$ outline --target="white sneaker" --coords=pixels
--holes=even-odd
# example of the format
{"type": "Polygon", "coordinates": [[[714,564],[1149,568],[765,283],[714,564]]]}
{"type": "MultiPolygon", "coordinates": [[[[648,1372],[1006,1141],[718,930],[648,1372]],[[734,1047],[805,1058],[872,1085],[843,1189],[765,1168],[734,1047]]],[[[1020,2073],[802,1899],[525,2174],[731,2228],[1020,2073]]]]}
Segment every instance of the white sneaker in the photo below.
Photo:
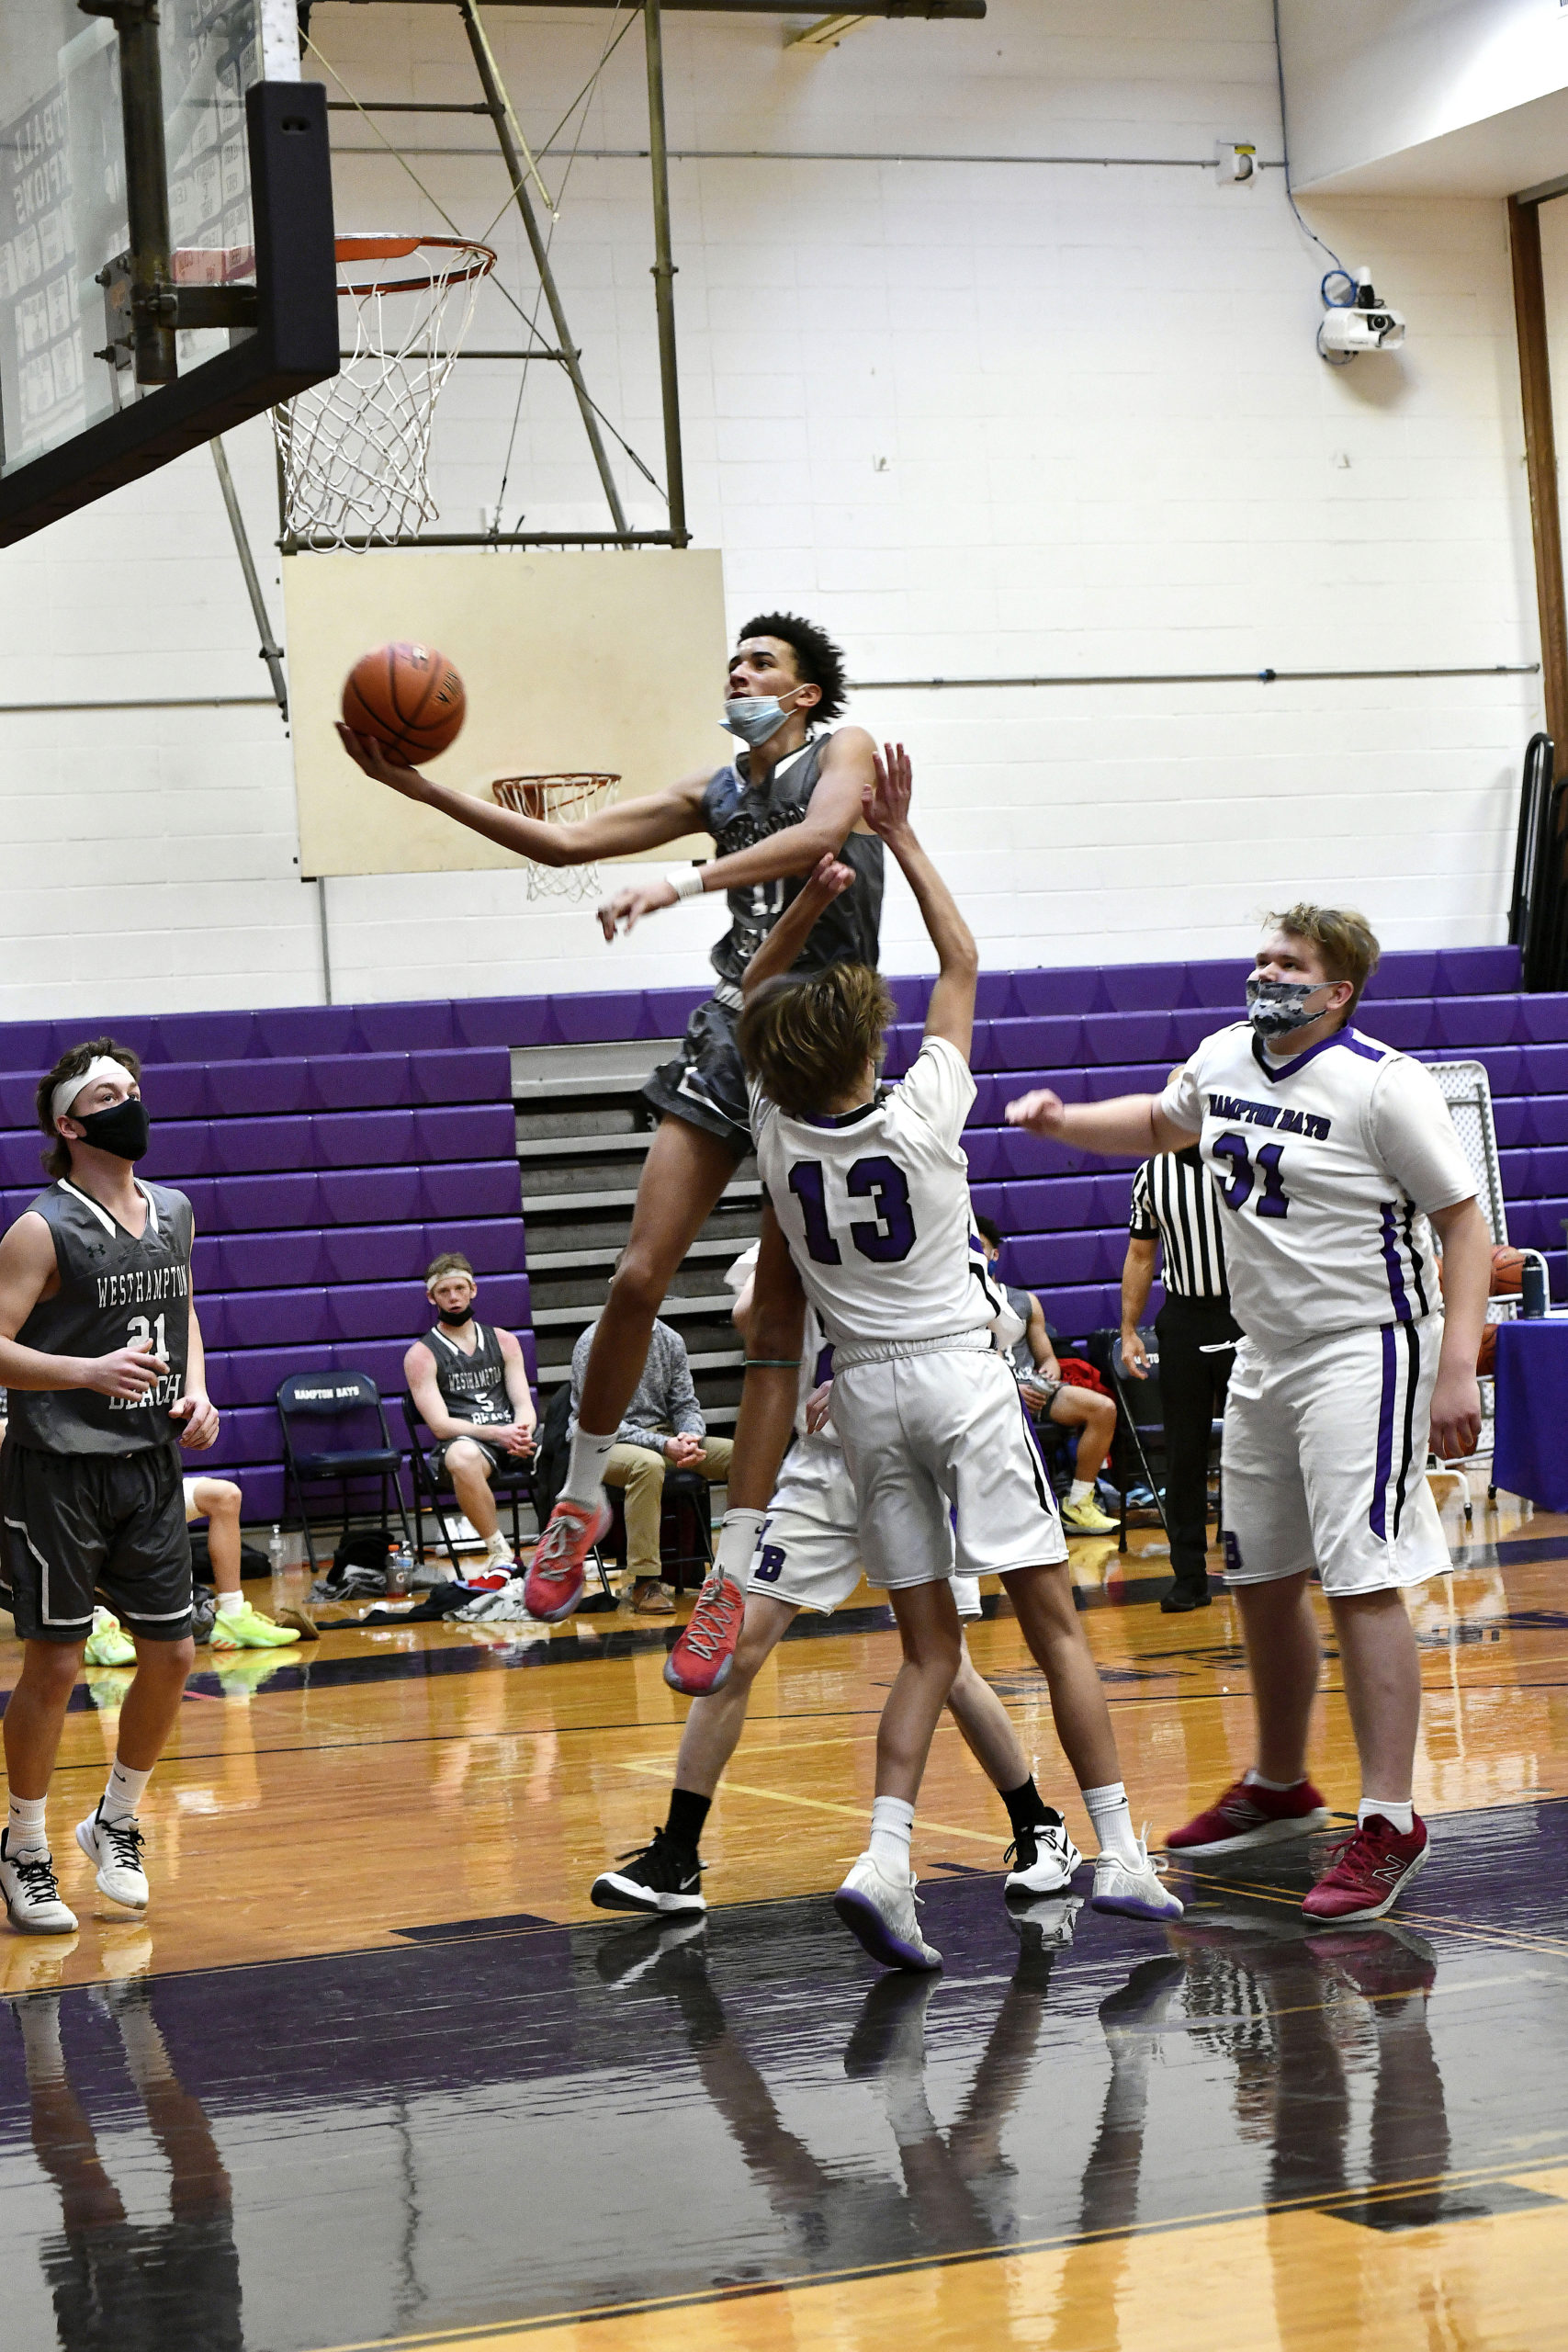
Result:
{"type": "Polygon", "coordinates": [[[6,1851],[9,1827],[0,1834],[0,1884],[11,1927],[23,1934],[48,1935],[73,1935],[78,1928],[77,1917],[62,1901],[49,1855],[13,1860],[6,1851]]]}
{"type": "Polygon", "coordinates": [[[141,1861],[144,1839],[134,1816],[105,1823],[96,1810],[77,1826],[75,1836],[80,1849],[96,1867],[98,1889],[109,1899],[133,1909],[145,1909],[150,1898],[150,1888],[141,1861]]]}
{"type": "Polygon", "coordinates": [[[1021,1831],[1003,1859],[1012,1864],[1005,1882],[1004,1895],[1009,1898],[1058,1894],[1066,1889],[1083,1859],[1069,1838],[1062,1816],[1055,1813],[1049,1821],[1034,1824],[1021,1831]]]}
{"type": "Polygon", "coordinates": [[[1076,1917],[1082,1906],[1082,1897],[1056,1894],[1008,1905],[1007,1917],[1020,1942],[1021,1955],[1026,1958],[1041,1958],[1073,1947],[1076,1917]]]}
{"type": "Polygon", "coordinates": [[[856,1861],[831,1900],[840,1918],[874,1959],[883,1966],[923,1972],[941,1968],[942,1956],[921,1937],[916,1915],[915,1879],[912,1873],[901,1884],[886,1875],[868,1849],[856,1861]]]}
{"type": "Polygon", "coordinates": [[[1183,1916],[1184,1907],[1179,1899],[1161,1883],[1168,1866],[1164,1857],[1149,1858],[1145,1837],[1136,1840],[1140,1860],[1134,1865],[1109,1852],[1102,1852],[1096,1860],[1091,1902],[1094,1908],[1148,1919],[1173,1920],[1183,1916]]]}

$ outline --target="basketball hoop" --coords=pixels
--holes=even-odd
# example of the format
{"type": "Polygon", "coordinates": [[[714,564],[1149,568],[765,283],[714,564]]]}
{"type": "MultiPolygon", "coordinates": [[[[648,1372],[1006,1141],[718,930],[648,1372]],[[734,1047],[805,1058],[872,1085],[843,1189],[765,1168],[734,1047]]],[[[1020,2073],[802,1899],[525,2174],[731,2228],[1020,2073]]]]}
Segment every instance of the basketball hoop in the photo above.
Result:
{"type": "MultiPolygon", "coordinates": [[[[581,772],[498,778],[491,786],[492,797],[501,807],[538,820],[560,823],[580,820],[613,800],[621,780],[618,775],[581,772]]],[[[601,879],[597,864],[556,868],[526,861],[526,889],[528,898],[562,897],[577,901],[600,891],[601,879]]]]}
{"type": "Polygon", "coordinates": [[[283,470],[286,531],[309,548],[345,548],[390,541],[436,517],[427,476],[434,410],[472,318],[479,281],[493,268],[497,255],[488,245],[457,237],[352,234],[336,238],[340,300],[355,306],[353,345],[338,374],[272,411],[283,470]],[[377,271],[371,264],[409,261],[407,271],[377,271]]]}

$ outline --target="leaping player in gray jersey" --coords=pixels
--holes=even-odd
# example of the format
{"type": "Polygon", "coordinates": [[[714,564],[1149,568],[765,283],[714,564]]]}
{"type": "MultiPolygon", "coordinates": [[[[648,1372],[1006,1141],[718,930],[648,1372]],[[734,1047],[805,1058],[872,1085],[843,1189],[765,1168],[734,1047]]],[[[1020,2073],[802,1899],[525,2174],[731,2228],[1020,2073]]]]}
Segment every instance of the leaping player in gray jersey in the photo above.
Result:
{"type": "Polygon", "coordinates": [[[0,1842],[0,1884],[12,1927],[27,1934],[73,1934],[78,1921],[59,1893],[45,1822],[46,1802],[63,1723],[101,1593],[134,1639],[138,1665],[120,1713],[117,1754],[102,1801],[74,1829],[106,1897],[138,1911],[149,1902],[137,1804],[174,1725],[192,1661],[190,1562],[179,1448],[209,1449],[218,1437],[219,1418],[206,1393],[204,1355],[191,1283],[192,1208],[184,1194],[133,1176],[150,1139],[136,1056],[107,1037],[73,1048],[39,1083],[37,1103],[51,1182],[0,1239],[0,1383],[9,1393],[9,1423],[0,1459],[4,1576],[25,1658],[2,1725],[10,1807],[0,1842]]]}
{"type": "MultiPolygon", "coordinates": [[[[822,731],[845,706],[843,656],[820,629],[794,615],[764,614],[747,623],[729,662],[722,726],[750,747],[733,761],[575,823],[553,824],[513,814],[434,782],[392,758],[375,740],[339,729],[348,752],[371,777],[538,863],[558,867],[647,851],[705,831],[719,853],[707,865],[673,867],[663,881],[621,889],[597,910],[606,941],[682,898],[727,892],[731,924],[711,954],[718,986],[692,1016],[679,1057],[655,1072],[643,1091],[660,1122],[644,1165],[627,1243],[613,1279],[588,1362],[567,1477],[527,1576],[526,1603],[535,1617],[555,1622],[576,1609],[592,1545],[610,1526],[601,1473],[644,1365],[653,1324],[675,1271],[751,1146],[745,1080],[735,1042],[742,977],[753,956],[825,854],[852,868],[855,888],[821,910],[792,967],[805,976],[843,960],[877,965],[884,846],[862,820],[862,803],[874,780],[874,742],[862,728],[822,731]]],[[[666,1667],[666,1679],[694,1696],[719,1688],[729,1672],[756,1534],[794,1419],[802,1306],[776,1235],[763,1248],[751,1323],[747,1379],[714,1570],[666,1667]]]]}

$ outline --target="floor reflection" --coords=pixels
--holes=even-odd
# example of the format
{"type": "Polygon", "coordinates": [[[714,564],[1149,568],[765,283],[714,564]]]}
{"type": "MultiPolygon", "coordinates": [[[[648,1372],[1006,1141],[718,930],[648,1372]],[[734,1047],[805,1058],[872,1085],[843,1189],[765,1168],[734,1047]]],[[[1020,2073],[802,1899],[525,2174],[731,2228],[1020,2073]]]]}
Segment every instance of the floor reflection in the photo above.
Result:
{"type": "Polygon", "coordinates": [[[168,2218],[152,2222],[130,2220],[124,2197],[103,2159],[93,2123],[71,2080],[59,1994],[38,1992],[10,2004],[22,2043],[32,2150],[60,2199],[60,2226],[37,2245],[62,2352],[166,2352],[171,2346],[199,2343],[205,2352],[242,2352],[241,2286],[230,2180],[202,2106],[181,2086],[145,1981],[132,1975],[96,1987],[88,1998],[112,2023],[136,2098],[167,2167],[168,2218]]]}

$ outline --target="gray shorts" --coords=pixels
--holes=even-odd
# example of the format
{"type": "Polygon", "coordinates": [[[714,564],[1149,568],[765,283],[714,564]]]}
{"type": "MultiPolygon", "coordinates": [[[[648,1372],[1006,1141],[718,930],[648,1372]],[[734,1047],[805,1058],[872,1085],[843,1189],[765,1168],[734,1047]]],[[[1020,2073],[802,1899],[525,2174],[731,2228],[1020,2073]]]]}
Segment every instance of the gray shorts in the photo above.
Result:
{"type": "Polygon", "coordinates": [[[739,1010],[715,996],[698,1006],[690,1018],[678,1057],[655,1069],[642,1089],[642,1098],[662,1116],[675,1116],[728,1144],[738,1160],[752,1151],[746,1076],[736,1041],[739,1010]]]}
{"type": "Polygon", "coordinates": [[[71,1644],[86,1640],[98,1596],[134,1634],[152,1641],[179,1641],[189,1634],[192,1594],[191,1559],[179,1453],[167,1445],[116,1456],[51,1453],[6,1443],[0,1453],[0,1504],[4,1516],[4,1573],[19,1639],[71,1644]]]}

